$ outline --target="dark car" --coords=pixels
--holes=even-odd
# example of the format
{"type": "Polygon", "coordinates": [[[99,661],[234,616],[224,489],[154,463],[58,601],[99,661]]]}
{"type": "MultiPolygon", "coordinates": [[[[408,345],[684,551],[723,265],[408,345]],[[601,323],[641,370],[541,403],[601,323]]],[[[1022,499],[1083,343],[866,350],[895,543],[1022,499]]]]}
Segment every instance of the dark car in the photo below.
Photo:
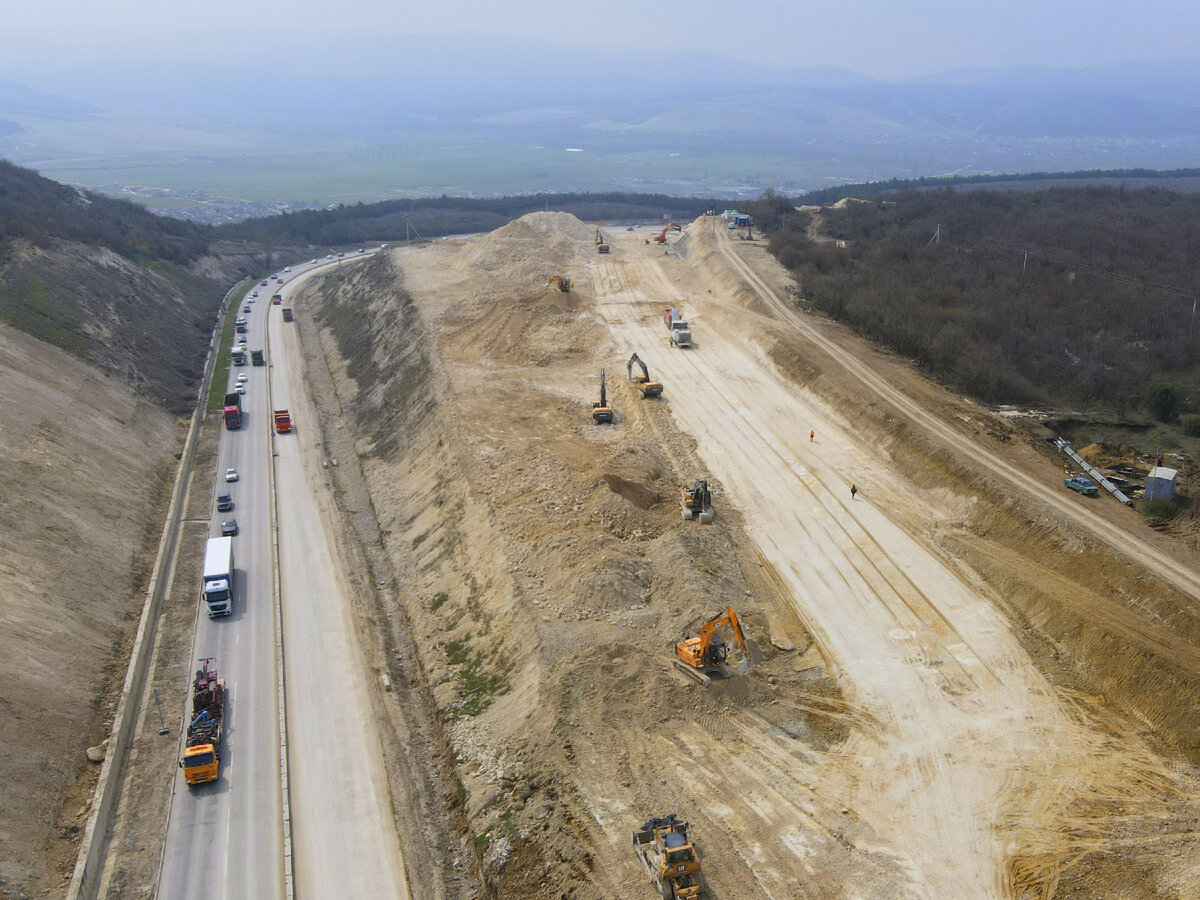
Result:
{"type": "Polygon", "coordinates": [[[231,511],[233,508],[233,503],[231,495],[229,492],[221,492],[217,494],[217,510],[222,512],[227,511],[231,511]]]}
{"type": "Polygon", "coordinates": [[[239,527],[236,519],[232,518],[221,521],[221,536],[235,536],[239,534],[239,527]]]}

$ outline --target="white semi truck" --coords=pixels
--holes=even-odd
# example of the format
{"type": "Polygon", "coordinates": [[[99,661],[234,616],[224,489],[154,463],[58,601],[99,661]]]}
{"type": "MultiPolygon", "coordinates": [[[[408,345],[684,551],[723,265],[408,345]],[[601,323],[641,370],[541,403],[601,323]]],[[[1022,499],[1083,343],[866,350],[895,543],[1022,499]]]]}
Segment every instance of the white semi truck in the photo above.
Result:
{"type": "Polygon", "coordinates": [[[692,346],[690,329],[687,322],[683,320],[677,308],[668,307],[664,309],[663,319],[669,333],[671,343],[681,348],[688,348],[692,346]]]}
{"type": "Polygon", "coordinates": [[[232,612],[233,564],[233,537],[217,537],[208,539],[203,572],[202,598],[206,604],[209,618],[228,615],[232,612]]]}

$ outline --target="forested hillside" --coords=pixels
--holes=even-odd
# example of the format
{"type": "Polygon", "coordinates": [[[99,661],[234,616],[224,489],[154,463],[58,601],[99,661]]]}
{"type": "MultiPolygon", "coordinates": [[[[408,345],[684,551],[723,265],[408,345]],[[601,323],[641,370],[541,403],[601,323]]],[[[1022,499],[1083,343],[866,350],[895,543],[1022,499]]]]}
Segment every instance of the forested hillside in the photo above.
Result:
{"type": "Polygon", "coordinates": [[[53,182],[25,169],[0,161],[0,321],[67,351],[136,389],[144,397],[175,412],[189,411],[193,402],[217,305],[230,284],[241,275],[264,264],[256,247],[216,241],[212,229],[153,215],[142,208],[53,182]]]}
{"type": "Polygon", "coordinates": [[[798,277],[805,300],[869,337],[895,349],[959,389],[987,401],[1002,403],[1047,403],[1070,409],[1107,408],[1171,418],[1200,406],[1200,344],[1193,313],[1200,270],[1200,197],[1152,189],[1072,188],[1023,193],[986,191],[911,191],[886,199],[846,202],[811,213],[797,213],[791,202],[772,196],[756,206],[759,223],[769,230],[771,249],[798,277]],[[1168,410],[1152,400],[1153,388],[1171,384],[1178,401],[1168,410]]]}

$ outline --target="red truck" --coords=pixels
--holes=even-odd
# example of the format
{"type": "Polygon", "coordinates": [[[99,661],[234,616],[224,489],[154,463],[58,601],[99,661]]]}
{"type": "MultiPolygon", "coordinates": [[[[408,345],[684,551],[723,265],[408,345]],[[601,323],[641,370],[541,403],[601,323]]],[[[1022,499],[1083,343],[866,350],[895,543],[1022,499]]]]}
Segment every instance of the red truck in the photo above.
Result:
{"type": "Polygon", "coordinates": [[[276,432],[280,434],[292,432],[292,421],[288,409],[276,409],[274,412],[274,422],[276,432]]]}
{"type": "Polygon", "coordinates": [[[223,411],[226,428],[230,430],[240,429],[242,422],[241,394],[234,392],[226,394],[224,398],[223,411]]]}

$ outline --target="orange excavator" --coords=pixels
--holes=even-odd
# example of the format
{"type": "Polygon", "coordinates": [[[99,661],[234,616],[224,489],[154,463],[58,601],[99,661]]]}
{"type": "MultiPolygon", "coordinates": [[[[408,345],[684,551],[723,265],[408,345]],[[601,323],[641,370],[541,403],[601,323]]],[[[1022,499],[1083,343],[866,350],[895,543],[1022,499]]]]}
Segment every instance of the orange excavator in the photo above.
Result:
{"type": "Polygon", "coordinates": [[[705,623],[701,629],[700,636],[687,638],[676,644],[677,665],[687,674],[698,680],[705,675],[709,681],[715,676],[724,676],[728,660],[729,644],[715,634],[718,629],[727,625],[731,628],[734,638],[742,650],[747,666],[751,663],[751,657],[738,616],[732,607],[727,607],[726,611],[705,623]]]}
{"type": "Polygon", "coordinates": [[[556,284],[560,292],[570,292],[571,282],[569,278],[559,275],[553,275],[549,277],[547,284],[547,289],[556,284]]]}
{"type": "Polygon", "coordinates": [[[667,242],[667,238],[666,236],[669,231],[682,231],[682,226],[675,222],[671,222],[663,229],[661,233],[651,239],[656,243],[663,244],[667,242]]]}

